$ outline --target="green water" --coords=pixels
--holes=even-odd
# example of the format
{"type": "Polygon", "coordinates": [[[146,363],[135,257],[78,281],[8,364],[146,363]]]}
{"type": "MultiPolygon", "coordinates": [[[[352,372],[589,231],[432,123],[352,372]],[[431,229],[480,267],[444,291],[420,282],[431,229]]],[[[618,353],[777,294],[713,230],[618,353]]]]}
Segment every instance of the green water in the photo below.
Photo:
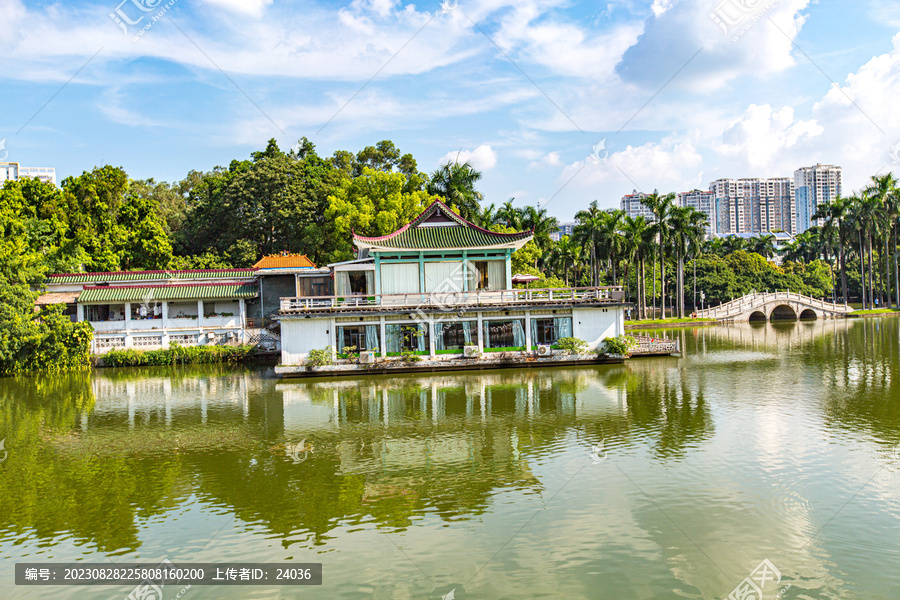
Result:
{"type": "MultiPolygon", "coordinates": [[[[712,328],[668,330],[683,340],[684,358],[632,359],[627,365],[314,381],[279,381],[269,371],[216,368],[102,370],[89,374],[0,380],[0,439],[6,439],[0,476],[0,598],[126,598],[131,587],[15,587],[13,563],[31,561],[322,562],[325,582],[321,587],[193,587],[182,596],[188,600],[222,598],[439,598],[453,590],[455,599],[536,598],[725,598],[766,558],[781,572],[781,582],[766,581],[762,597],[900,599],[900,318],[712,328]],[[290,452],[299,441],[312,451],[290,452]]],[[[166,588],[166,600],[180,591],[166,588]]]]}

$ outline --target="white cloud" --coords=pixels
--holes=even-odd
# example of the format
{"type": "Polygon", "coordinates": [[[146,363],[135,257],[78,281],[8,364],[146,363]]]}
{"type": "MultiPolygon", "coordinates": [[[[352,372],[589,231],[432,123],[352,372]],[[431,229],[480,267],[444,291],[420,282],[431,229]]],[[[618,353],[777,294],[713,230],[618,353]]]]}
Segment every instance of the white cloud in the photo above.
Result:
{"type": "Polygon", "coordinates": [[[709,91],[721,87],[734,78],[744,75],[760,77],[783,71],[795,64],[791,39],[796,38],[806,19],[801,13],[811,0],[729,0],[715,3],[711,0],[682,0],[647,22],[646,28],[637,43],[626,51],[617,71],[626,80],[659,87],[683,67],[701,49],[673,83],[676,88],[701,84],[709,91]],[[725,32],[710,15],[718,10],[725,16],[718,19],[725,24],[725,32]],[[741,9],[751,4],[753,9],[741,9]]]}
{"type": "Polygon", "coordinates": [[[814,120],[794,121],[794,108],[786,106],[776,111],[769,105],[759,105],[752,104],[743,117],[728,125],[722,134],[722,143],[714,147],[721,155],[738,159],[763,177],[766,172],[784,168],[784,160],[796,146],[810,143],[824,132],[824,128],[814,120]]]}
{"type": "Polygon", "coordinates": [[[658,187],[661,191],[680,190],[688,186],[697,178],[693,174],[702,168],[703,157],[698,149],[696,140],[684,136],[670,135],[657,142],[649,142],[640,146],[628,146],[622,150],[611,154],[599,164],[591,156],[567,166],[558,179],[561,184],[573,178],[579,187],[591,187],[600,184],[617,183],[617,188],[625,192],[635,188],[648,192],[658,187]]]}
{"type": "Polygon", "coordinates": [[[495,167],[498,159],[497,154],[490,145],[481,145],[470,151],[466,150],[453,151],[449,152],[439,159],[439,164],[445,164],[451,162],[458,162],[461,164],[468,161],[474,168],[480,171],[486,171],[495,167]]]}

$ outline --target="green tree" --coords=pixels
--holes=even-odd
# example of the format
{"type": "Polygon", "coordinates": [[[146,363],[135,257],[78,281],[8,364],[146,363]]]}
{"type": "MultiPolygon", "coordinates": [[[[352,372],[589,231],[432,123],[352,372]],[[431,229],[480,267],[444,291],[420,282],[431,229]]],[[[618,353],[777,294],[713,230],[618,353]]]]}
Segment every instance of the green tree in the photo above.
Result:
{"type": "Polygon", "coordinates": [[[405,192],[404,187],[406,176],[401,173],[378,171],[365,166],[361,176],[346,181],[329,196],[329,204],[324,216],[333,223],[335,240],[338,251],[335,258],[347,259],[351,257],[350,237],[352,232],[367,236],[376,236],[385,235],[398,229],[418,215],[432,200],[425,191],[405,192]]]}
{"type": "Polygon", "coordinates": [[[461,163],[453,162],[444,164],[432,174],[426,188],[428,194],[442,198],[447,205],[458,210],[461,216],[471,221],[477,220],[480,210],[480,202],[483,198],[482,194],[474,188],[483,175],[467,162],[461,163]]]}

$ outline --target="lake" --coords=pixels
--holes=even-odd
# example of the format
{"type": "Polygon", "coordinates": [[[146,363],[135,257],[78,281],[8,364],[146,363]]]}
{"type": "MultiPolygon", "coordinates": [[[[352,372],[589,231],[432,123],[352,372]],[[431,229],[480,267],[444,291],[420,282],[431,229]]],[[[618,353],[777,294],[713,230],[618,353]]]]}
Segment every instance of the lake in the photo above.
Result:
{"type": "Polygon", "coordinates": [[[134,586],[25,587],[13,585],[15,562],[233,562],[322,563],[324,584],[316,587],[165,587],[165,599],[179,598],[478,599],[570,598],[613,599],[723,598],[758,587],[764,598],[897,600],[900,588],[900,318],[707,327],[655,333],[682,338],[683,358],[635,358],[622,365],[281,382],[266,368],[201,367],[97,370],[91,373],[0,379],[0,558],[0,598],[125,599],[134,586]]]}

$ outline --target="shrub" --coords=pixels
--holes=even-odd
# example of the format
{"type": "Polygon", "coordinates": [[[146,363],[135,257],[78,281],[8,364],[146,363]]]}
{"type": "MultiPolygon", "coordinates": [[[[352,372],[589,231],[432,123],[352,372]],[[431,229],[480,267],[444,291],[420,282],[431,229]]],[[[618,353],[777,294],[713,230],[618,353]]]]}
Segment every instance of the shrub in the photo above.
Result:
{"type": "Polygon", "coordinates": [[[241,363],[252,357],[255,351],[254,347],[249,345],[231,346],[207,346],[185,347],[172,343],[169,349],[146,351],[139,351],[131,349],[121,350],[112,350],[103,355],[103,360],[106,365],[112,367],[135,366],[156,366],[185,364],[241,363]]]}
{"type": "Polygon", "coordinates": [[[585,341],[575,337],[566,337],[564,338],[560,338],[557,342],[557,346],[562,350],[572,354],[585,354],[588,350],[588,345],[585,341]]]}
{"type": "Polygon", "coordinates": [[[418,355],[413,351],[409,350],[404,350],[401,354],[402,360],[409,363],[416,363],[422,361],[422,357],[418,355]]]}
{"type": "Polygon", "coordinates": [[[330,345],[325,348],[320,350],[313,349],[309,352],[306,360],[306,364],[313,367],[320,366],[324,366],[332,364],[332,358],[333,350],[330,345]]]}
{"type": "Polygon", "coordinates": [[[607,355],[612,355],[627,356],[630,354],[634,344],[634,339],[629,336],[623,336],[625,335],[612,338],[606,338],[603,340],[604,346],[602,354],[607,355]]]}

